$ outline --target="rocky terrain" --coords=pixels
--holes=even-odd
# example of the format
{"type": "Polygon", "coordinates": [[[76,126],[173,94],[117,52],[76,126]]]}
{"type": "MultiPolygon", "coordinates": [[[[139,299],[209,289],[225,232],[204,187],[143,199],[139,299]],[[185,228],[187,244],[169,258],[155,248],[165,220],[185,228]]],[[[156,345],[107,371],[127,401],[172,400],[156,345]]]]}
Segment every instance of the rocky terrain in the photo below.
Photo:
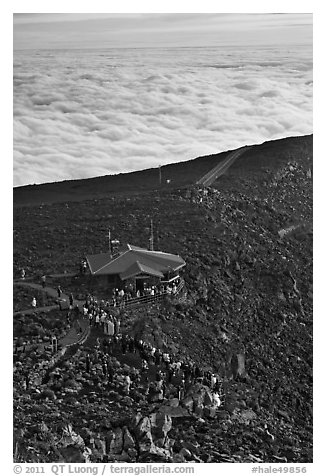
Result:
{"type": "MultiPolygon", "coordinates": [[[[118,193],[112,192],[94,199],[62,201],[51,193],[51,200],[40,203],[26,208],[17,201],[14,210],[14,274],[18,279],[20,268],[37,283],[42,274],[78,273],[78,264],[85,255],[107,250],[108,231],[122,242],[147,247],[151,218],[154,223],[154,248],[182,255],[187,264],[183,274],[188,294],[180,301],[172,301],[144,310],[123,311],[120,316],[123,334],[134,336],[185,361],[189,359],[200,368],[217,373],[222,381],[225,398],[221,406],[215,409],[210,389],[206,385],[191,386],[182,399],[171,398],[150,402],[137,387],[128,395],[124,394],[122,379],[127,366],[137,373],[139,362],[125,359],[119,352],[109,358],[116,375],[114,384],[107,383],[99,369],[92,374],[85,371],[86,354],[91,353],[96,368],[97,331],[93,330],[85,344],[71,348],[55,363],[47,364],[53,357],[46,351],[29,355],[29,349],[15,357],[14,398],[15,460],[20,461],[97,461],[312,462],[312,136],[271,142],[253,148],[245,154],[209,189],[197,189],[191,182],[160,189],[149,179],[146,190],[118,193]],[[27,389],[21,385],[22,365],[37,374],[27,389]],[[61,376],[56,385],[50,374],[56,364],[61,376]],[[36,362],[43,362],[44,372],[37,368],[36,362]]],[[[96,283],[68,277],[58,278],[65,292],[96,293],[96,283]]],[[[24,296],[17,292],[14,304],[18,310],[23,309],[24,296]]],[[[204,174],[209,168],[206,160],[201,170],[197,163],[196,173],[204,174]]]]}

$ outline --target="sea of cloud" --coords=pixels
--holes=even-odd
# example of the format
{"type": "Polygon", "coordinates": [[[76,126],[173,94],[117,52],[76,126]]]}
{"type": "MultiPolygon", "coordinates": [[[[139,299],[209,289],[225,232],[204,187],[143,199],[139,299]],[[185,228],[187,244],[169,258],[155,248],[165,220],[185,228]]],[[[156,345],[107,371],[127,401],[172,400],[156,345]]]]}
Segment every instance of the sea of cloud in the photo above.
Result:
{"type": "Polygon", "coordinates": [[[207,48],[135,49],[24,51],[14,52],[14,186],[89,177],[137,170],[194,158],[276,138],[312,133],[312,51],[302,46],[294,48],[207,48]]]}

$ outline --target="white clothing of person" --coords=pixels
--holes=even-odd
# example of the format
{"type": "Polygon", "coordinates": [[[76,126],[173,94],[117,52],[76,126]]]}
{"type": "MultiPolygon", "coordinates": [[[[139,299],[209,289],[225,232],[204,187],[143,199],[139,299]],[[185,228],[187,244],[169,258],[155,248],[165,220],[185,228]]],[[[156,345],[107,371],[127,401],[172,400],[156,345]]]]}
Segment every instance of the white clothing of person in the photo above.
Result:
{"type": "Polygon", "coordinates": [[[218,393],[217,392],[213,392],[215,393],[212,393],[213,400],[213,404],[216,404],[213,406],[219,407],[221,405],[221,401],[218,393]]]}
{"type": "Polygon", "coordinates": [[[109,320],[107,323],[107,331],[108,335],[113,336],[114,334],[114,326],[113,322],[109,320]]]}
{"type": "Polygon", "coordinates": [[[168,353],[163,353],[163,361],[166,362],[170,362],[170,358],[168,353]]]}

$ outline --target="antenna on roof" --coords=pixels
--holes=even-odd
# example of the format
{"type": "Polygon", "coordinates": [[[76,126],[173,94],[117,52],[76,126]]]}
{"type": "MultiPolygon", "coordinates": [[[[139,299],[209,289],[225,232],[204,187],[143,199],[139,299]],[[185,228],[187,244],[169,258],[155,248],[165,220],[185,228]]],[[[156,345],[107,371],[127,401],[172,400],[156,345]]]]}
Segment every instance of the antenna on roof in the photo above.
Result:
{"type": "Polygon", "coordinates": [[[109,234],[105,236],[108,238],[108,245],[110,257],[112,258],[112,251],[111,236],[111,231],[109,227],[108,233],[109,234]]]}
{"type": "Polygon", "coordinates": [[[111,231],[109,227],[108,239],[109,237],[109,252],[111,258],[112,256],[111,241],[111,231]]]}
{"type": "Polygon", "coordinates": [[[149,250],[152,251],[154,250],[154,242],[153,225],[153,220],[151,219],[150,235],[149,242],[149,250]]]}

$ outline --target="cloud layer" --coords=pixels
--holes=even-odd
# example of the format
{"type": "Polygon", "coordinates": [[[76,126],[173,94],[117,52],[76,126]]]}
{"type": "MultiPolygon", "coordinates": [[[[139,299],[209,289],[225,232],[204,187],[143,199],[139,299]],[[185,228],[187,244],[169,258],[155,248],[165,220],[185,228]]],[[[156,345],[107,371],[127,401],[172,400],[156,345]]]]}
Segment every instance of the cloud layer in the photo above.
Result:
{"type": "Polygon", "coordinates": [[[25,51],[14,55],[14,186],[76,178],[82,178],[141,169],[189,159],[279,137],[312,133],[312,55],[310,50],[303,47],[282,49],[241,47],[236,49],[230,48],[114,49],[97,50],[25,51]]]}

